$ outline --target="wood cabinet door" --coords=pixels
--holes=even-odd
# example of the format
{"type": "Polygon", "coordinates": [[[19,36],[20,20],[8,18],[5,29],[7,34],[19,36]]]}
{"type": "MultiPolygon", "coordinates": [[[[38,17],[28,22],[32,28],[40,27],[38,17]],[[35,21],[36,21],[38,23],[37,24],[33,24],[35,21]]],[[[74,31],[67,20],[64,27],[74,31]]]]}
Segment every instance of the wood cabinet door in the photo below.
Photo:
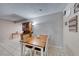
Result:
{"type": "Polygon", "coordinates": [[[28,33],[32,32],[32,23],[30,22],[24,22],[26,23],[22,23],[22,29],[24,33],[28,33]]]}

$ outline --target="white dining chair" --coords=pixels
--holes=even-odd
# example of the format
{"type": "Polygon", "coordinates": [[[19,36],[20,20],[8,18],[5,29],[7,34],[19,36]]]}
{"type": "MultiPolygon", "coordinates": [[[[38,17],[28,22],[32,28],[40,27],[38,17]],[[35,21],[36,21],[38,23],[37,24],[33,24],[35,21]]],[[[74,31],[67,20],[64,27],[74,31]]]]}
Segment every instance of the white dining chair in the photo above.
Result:
{"type": "Polygon", "coordinates": [[[42,38],[43,38],[43,37],[47,39],[46,42],[45,47],[43,48],[39,47],[35,47],[35,55],[36,55],[38,51],[41,55],[42,56],[47,56],[48,54],[48,36],[46,35],[41,35],[38,37],[42,38]]]}
{"type": "Polygon", "coordinates": [[[23,51],[25,57],[27,55],[28,57],[28,55],[31,56],[32,56],[32,51],[33,47],[31,45],[25,44],[24,45],[23,49],[24,47],[24,53],[23,51]]]}
{"type": "MultiPolygon", "coordinates": [[[[26,43],[22,42],[21,43],[21,55],[23,56],[28,55],[25,53],[29,51],[31,57],[32,55],[32,46],[26,43]]],[[[25,35],[23,35],[21,36],[21,40],[28,40],[26,39],[30,36],[27,34],[25,35]]]]}

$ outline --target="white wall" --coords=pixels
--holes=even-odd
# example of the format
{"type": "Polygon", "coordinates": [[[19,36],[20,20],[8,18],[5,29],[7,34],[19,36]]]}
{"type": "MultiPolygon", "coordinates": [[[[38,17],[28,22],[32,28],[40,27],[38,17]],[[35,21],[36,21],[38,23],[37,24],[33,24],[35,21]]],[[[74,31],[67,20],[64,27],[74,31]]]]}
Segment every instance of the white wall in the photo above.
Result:
{"type": "Polygon", "coordinates": [[[74,14],[74,8],[73,10],[74,4],[70,3],[72,4],[68,4],[68,6],[63,10],[66,10],[67,11],[67,15],[68,13],[69,7],[70,9],[70,15],[68,16],[64,16],[63,19],[63,29],[64,33],[63,31],[64,35],[64,41],[65,51],[65,55],[79,55],[79,12],[74,14]],[[73,16],[77,15],[78,15],[78,32],[69,32],[69,28],[68,25],[66,27],[65,25],[66,20],[67,22],[68,23],[69,19],[73,17],[73,16]]]}
{"type": "Polygon", "coordinates": [[[0,37],[1,35],[6,37],[4,37],[2,38],[5,39],[9,38],[11,33],[13,33],[17,31],[20,32],[21,31],[20,24],[16,24],[11,22],[3,21],[0,20],[0,31],[1,29],[0,34],[1,34],[0,37]],[[4,35],[4,33],[5,33],[5,34],[4,35]],[[10,35],[8,35],[8,34],[9,34],[10,35]],[[7,36],[6,36],[6,35],[7,35],[7,36]]]}
{"type": "Polygon", "coordinates": [[[0,20],[0,55],[20,55],[20,52],[19,52],[20,51],[20,47],[19,47],[20,45],[18,45],[20,39],[17,38],[13,40],[11,38],[11,34],[14,33],[14,32],[19,31],[19,32],[21,31],[21,27],[20,24],[16,24],[11,22],[7,22],[7,21],[0,20]],[[3,48],[3,49],[2,48],[3,48]],[[2,50],[1,49],[2,49],[2,50]],[[8,52],[7,52],[8,51],[8,52]],[[19,53],[18,52],[19,52],[19,53]]]}
{"type": "Polygon", "coordinates": [[[59,47],[63,47],[63,38],[62,40],[63,36],[63,16],[62,12],[58,12],[58,13],[47,15],[39,17],[32,19],[32,23],[33,22],[37,24],[33,26],[33,29],[34,35],[47,34],[49,37],[49,44],[53,47],[54,46],[59,47]]]}

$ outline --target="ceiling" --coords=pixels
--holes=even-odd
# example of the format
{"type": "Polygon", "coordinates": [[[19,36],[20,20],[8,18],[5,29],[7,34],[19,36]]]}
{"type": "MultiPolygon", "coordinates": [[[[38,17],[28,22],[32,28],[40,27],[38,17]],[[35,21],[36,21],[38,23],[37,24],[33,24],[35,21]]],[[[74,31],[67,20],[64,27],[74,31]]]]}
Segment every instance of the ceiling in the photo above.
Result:
{"type": "Polygon", "coordinates": [[[65,3],[0,3],[0,20],[4,20],[13,21],[20,21],[28,19],[31,19],[36,17],[43,16],[48,14],[55,13],[60,11],[64,11],[63,10],[67,4],[65,3]]]}

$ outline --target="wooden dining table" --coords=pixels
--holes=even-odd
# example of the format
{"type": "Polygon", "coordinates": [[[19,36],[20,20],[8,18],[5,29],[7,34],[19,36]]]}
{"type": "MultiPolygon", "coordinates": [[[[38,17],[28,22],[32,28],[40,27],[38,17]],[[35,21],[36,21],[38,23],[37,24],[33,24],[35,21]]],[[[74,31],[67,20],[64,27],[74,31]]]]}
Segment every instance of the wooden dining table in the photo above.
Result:
{"type": "MultiPolygon", "coordinates": [[[[40,37],[34,36],[28,37],[25,35],[23,35],[23,39],[21,39],[21,43],[24,45],[34,46],[32,47],[35,48],[36,47],[41,49],[41,55],[43,55],[43,48],[45,47],[47,39],[47,37],[40,37]]],[[[22,46],[22,48],[23,48],[23,47],[22,46]]]]}

